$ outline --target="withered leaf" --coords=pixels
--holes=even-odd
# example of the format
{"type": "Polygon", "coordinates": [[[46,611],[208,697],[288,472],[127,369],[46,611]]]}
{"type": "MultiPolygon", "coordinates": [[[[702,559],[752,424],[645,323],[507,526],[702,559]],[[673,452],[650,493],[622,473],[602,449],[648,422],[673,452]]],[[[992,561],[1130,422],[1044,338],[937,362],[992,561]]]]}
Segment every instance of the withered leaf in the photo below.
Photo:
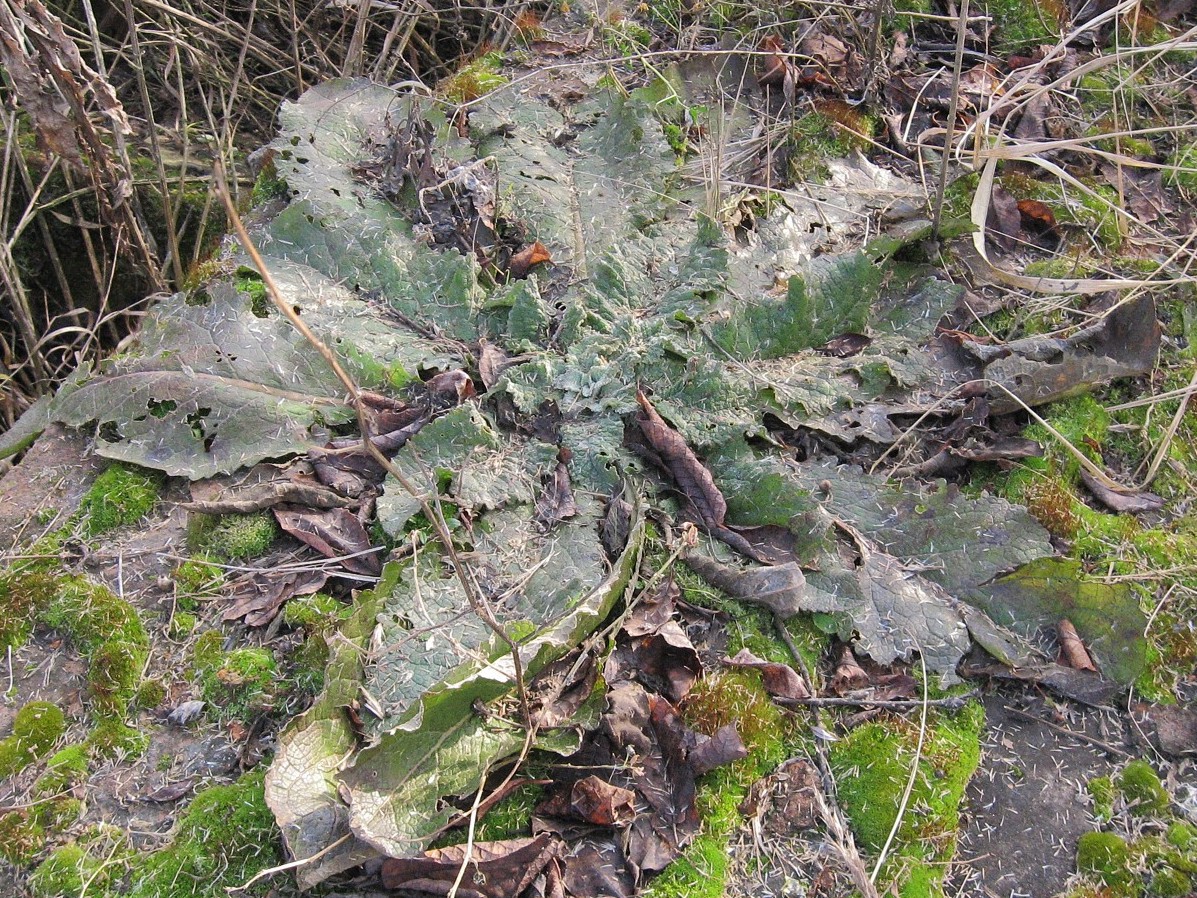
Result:
{"type": "MultiPolygon", "coordinates": [[[[680,701],[689,693],[701,674],[702,666],[697,651],[681,626],[673,619],[666,619],[653,629],[638,636],[632,636],[627,631],[621,632],[615,650],[608,659],[603,675],[609,684],[631,679],[649,688],[662,693],[674,701],[680,701]]],[[[632,625],[641,632],[647,629],[641,619],[632,625]]]]}
{"type": "Polygon", "coordinates": [[[664,421],[643,392],[637,391],[637,401],[642,409],[635,419],[643,435],[673,478],[679,489],[706,525],[713,527],[722,527],[727,510],[727,505],[710,472],[699,460],[680,434],[664,421]]]}
{"type": "Polygon", "coordinates": [[[785,664],[767,661],[758,657],[746,648],[741,650],[732,658],[724,659],[723,663],[729,666],[759,670],[761,676],[762,684],[769,694],[778,698],[798,700],[810,698],[811,694],[801,676],[792,668],[785,664]]]}
{"type": "Polygon", "coordinates": [[[283,530],[328,558],[337,559],[349,571],[367,576],[377,576],[381,570],[381,562],[364,527],[358,518],[346,509],[313,510],[295,506],[279,506],[274,509],[274,516],[283,530]]]}
{"type": "Polygon", "coordinates": [[[503,349],[488,341],[484,340],[480,342],[479,357],[479,375],[485,390],[490,390],[500,378],[504,370],[512,364],[511,358],[503,349]]]}
{"type": "Polygon", "coordinates": [[[534,515],[534,521],[546,530],[551,529],[554,525],[574,516],[578,513],[578,508],[573,496],[568,464],[562,460],[557,463],[552,474],[536,504],[534,515]]]}
{"type": "Polygon", "coordinates": [[[821,346],[816,347],[816,351],[822,354],[839,358],[847,358],[858,354],[872,343],[872,339],[865,334],[848,332],[837,336],[821,346]]]}
{"type": "Polygon", "coordinates": [[[842,646],[840,652],[839,658],[831,680],[831,689],[837,695],[842,696],[846,694],[866,687],[869,682],[868,674],[860,665],[849,646],[842,646]]]}
{"type": "Polygon", "coordinates": [[[635,818],[635,793],[631,790],[608,783],[593,774],[575,782],[572,789],[570,803],[572,811],[588,823],[600,826],[626,826],[635,818]]]}
{"type": "Polygon", "coordinates": [[[806,758],[791,758],[780,765],[775,772],[754,783],[741,806],[741,811],[762,824],[767,831],[780,836],[795,835],[816,825],[819,820],[819,795],[821,788],[818,772],[806,758]]]}
{"type": "Polygon", "coordinates": [[[473,844],[468,861],[465,846],[454,846],[426,851],[424,857],[410,858],[387,858],[382,864],[380,875],[384,887],[432,895],[448,895],[464,862],[467,870],[456,893],[461,898],[517,898],[551,861],[562,856],[564,851],[562,843],[549,833],[534,837],[473,844]]]}
{"type": "Polygon", "coordinates": [[[230,603],[221,616],[224,621],[243,619],[248,626],[264,626],[273,620],[284,603],[292,597],[313,594],[323,587],[329,576],[328,571],[316,570],[267,570],[252,573],[236,580],[230,598],[230,603]]]}
{"type": "Polygon", "coordinates": [[[1161,751],[1172,756],[1197,755],[1197,711],[1192,708],[1141,704],[1133,709],[1135,715],[1141,722],[1154,730],[1155,739],[1161,751]]]}
{"type": "Polygon", "coordinates": [[[1056,221],[1053,210],[1046,204],[1037,200],[1024,199],[1017,202],[1017,208],[1020,215],[1022,226],[1030,233],[1041,234],[1055,229],[1056,221]]]}
{"type": "Polygon", "coordinates": [[[688,751],[688,759],[697,777],[719,767],[748,756],[748,749],[744,744],[737,728],[734,724],[728,724],[718,729],[711,737],[699,737],[699,743],[688,751]]]}
{"type": "Polygon", "coordinates": [[[539,264],[547,263],[552,261],[551,255],[547,248],[539,241],[535,242],[523,248],[512,256],[508,270],[509,275],[515,279],[526,279],[532,268],[539,264]]]}
{"type": "Polygon", "coordinates": [[[578,649],[548,665],[528,684],[528,695],[533,721],[539,729],[560,726],[569,721],[590,695],[598,678],[598,664],[593,652],[584,652],[578,649]]]}
{"type": "Polygon", "coordinates": [[[1084,671],[1097,671],[1074,625],[1068,619],[1063,619],[1057,625],[1057,636],[1060,647],[1061,660],[1071,668],[1084,671]]]}
{"type": "Polygon", "coordinates": [[[736,599],[763,606],[783,617],[789,617],[803,610],[802,600],[805,593],[806,580],[801,568],[794,562],[744,569],[727,566],[699,554],[689,553],[683,559],[687,565],[709,583],[736,599]]]}
{"type": "Polygon", "coordinates": [[[144,800],[157,803],[164,803],[176,801],[192,792],[195,787],[195,777],[190,777],[173,783],[167,784],[144,796],[144,800]]]}
{"type": "Polygon", "coordinates": [[[1080,472],[1081,480],[1092,495],[1105,506],[1116,512],[1133,514],[1158,510],[1165,504],[1163,498],[1151,492],[1141,491],[1122,492],[1111,489],[1099,481],[1082,468],[1080,472]]]}

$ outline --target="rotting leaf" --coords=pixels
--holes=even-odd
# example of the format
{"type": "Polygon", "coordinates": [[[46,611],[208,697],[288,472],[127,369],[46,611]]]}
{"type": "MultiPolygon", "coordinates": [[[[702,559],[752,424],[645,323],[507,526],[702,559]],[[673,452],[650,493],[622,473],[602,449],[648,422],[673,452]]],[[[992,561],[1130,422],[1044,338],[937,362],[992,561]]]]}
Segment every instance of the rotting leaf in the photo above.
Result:
{"type": "Polygon", "coordinates": [[[777,565],[742,569],[722,564],[698,553],[692,552],[683,557],[684,562],[712,585],[735,598],[765,607],[782,617],[790,617],[802,610],[810,610],[805,598],[806,578],[796,562],[788,562],[777,565]]]}
{"type": "Polygon", "coordinates": [[[705,525],[714,528],[722,527],[727,510],[727,505],[711,474],[686,443],[684,438],[664,421],[643,392],[637,392],[636,398],[641,410],[636,419],[637,425],[662,465],[671,475],[683,495],[705,525]]]}
{"type": "Polygon", "coordinates": [[[375,578],[381,571],[378,548],[373,547],[369,536],[358,517],[344,508],[314,509],[291,505],[278,505],[273,510],[274,516],[283,530],[328,558],[336,559],[349,571],[375,578]]]}
{"type": "Polygon", "coordinates": [[[742,649],[734,657],[725,659],[723,663],[728,666],[754,669],[760,672],[763,686],[771,696],[786,699],[806,699],[811,697],[811,693],[799,674],[787,665],[766,661],[756,656],[748,649],[742,649]]]}
{"type": "Polygon", "coordinates": [[[970,591],[968,601],[985,611],[998,623],[1029,639],[1033,639],[1037,633],[1053,628],[1059,620],[1066,618],[1071,622],[1105,675],[1117,684],[1129,684],[1141,673],[1146,662],[1145,618],[1133,589],[1127,583],[1106,583],[1090,579],[1083,574],[1077,561],[1064,559],[1045,558],[1023,566],[1013,573],[970,591]]]}
{"type": "Polygon", "coordinates": [[[563,855],[564,845],[550,834],[535,837],[486,843],[475,843],[470,846],[452,846],[431,850],[416,858],[387,858],[382,865],[380,875],[384,887],[422,894],[443,896],[449,894],[454,884],[460,880],[462,884],[455,893],[465,898],[518,898],[547,865],[563,855]],[[460,875],[464,865],[465,877],[460,875]]]}

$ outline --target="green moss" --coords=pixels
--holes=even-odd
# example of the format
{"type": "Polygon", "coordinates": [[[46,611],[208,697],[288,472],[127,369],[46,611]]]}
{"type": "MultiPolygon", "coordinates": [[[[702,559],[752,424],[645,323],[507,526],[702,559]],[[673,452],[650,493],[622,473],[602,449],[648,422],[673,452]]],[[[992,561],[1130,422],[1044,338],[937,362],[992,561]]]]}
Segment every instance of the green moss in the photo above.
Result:
{"type": "Polygon", "coordinates": [[[698,836],[684,851],[682,855],[673,862],[655,879],[651,882],[644,893],[647,898],[720,898],[724,895],[730,862],[726,839],[705,833],[698,836]]]}
{"type": "MultiPolygon", "coordinates": [[[[280,862],[280,838],[272,813],[265,804],[263,784],[264,770],[247,773],[234,784],[209,788],[196,796],[180,821],[171,844],[137,861],[129,880],[132,884],[128,898],[224,898],[226,887],[242,885],[256,873],[280,862]]],[[[260,883],[248,894],[263,894],[269,887],[269,883],[260,883]]]]}
{"type": "Polygon", "coordinates": [[[866,150],[876,128],[876,122],[870,117],[854,111],[845,104],[827,101],[817,111],[806,113],[794,122],[787,136],[789,155],[789,175],[794,182],[825,180],[829,173],[827,161],[834,158],[843,158],[854,150],[866,150]]]}
{"type": "Polygon", "coordinates": [[[253,185],[251,203],[256,206],[276,198],[287,198],[290,193],[287,183],[279,174],[271,151],[267,156],[253,185]]]}
{"type": "Polygon", "coordinates": [[[1160,779],[1147,761],[1135,760],[1128,763],[1120,773],[1117,782],[1119,791],[1129,807],[1132,814],[1136,816],[1153,816],[1166,813],[1169,803],[1169,796],[1160,779]]]}
{"type": "Polygon", "coordinates": [[[291,677],[297,689],[306,694],[314,695],[323,688],[326,668],[330,654],[329,646],[324,636],[319,634],[313,634],[308,636],[295,653],[291,677]]]}
{"type": "Polygon", "coordinates": [[[32,807],[31,814],[36,823],[49,833],[61,832],[69,827],[81,817],[84,811],[84,805],[82,800],[67,796],[60,796],[55,798],[41,800],[32,807]]]}
{"type": "Polygon", "coordinates": [[[167,689],[160,679],[146,679],[137,688],[133,700],[133,706],[138,709],[149,710],[156,708],[164,702],[167,696],[167,689]]]}
{"type": "Polygon", "coordinates": [[[173,640],[186,639],[196,629],[198,622],[196,615],[185,611],[177,611],[170,619],[168,630],[168,634],[173,640]]]}
{"type": "Polygon", "coordinates": [[[251,313],[258,318],[264,318],[269,316],[273,307],[267,288],[260,274],[255,270],[246,266],[241,266],[236,269],[233,282],[238,292],[247,296],[250,302],[251,313]]]}
{"type": "Polygon", "coordinates": [[[13,723],[13,734],[0,742],[0,778],[15,774],[37,759],[46,755],[63,736],[66,726],[65,717],[60,709],[52,703],[40,701],[32,701],[23,706],[17,713],[13,723]]]}
{"type": "Polygon", "coordinates": [[[1186,852],[1197,852],[1197,826],[1183,821],[1174,821],[1169,826],[1164,836],[1169,845],[1186,852]]]}
{"type": "Polygon", "coordinates": [[[87,745],[98,758],[136,758],[143,754],[149,745],[149,735],[119,719],[113,718],[101,718],[87,737],[87,745]]]}
{"type": "Polygon", "coordinates": [[[114,639],[105,642],[90,654],[88,672],[89,693],[96,713],[102,716],[123,715],[137,695],[146,654],[144,647],[114,639]]]}
{"type": "Polygon", "coordinates": [[[30,814],[23,809],[0,814],[0,856],[19,866],[23,866],[29,863],[41,849],[45,842],[45,834],[43,828],[32,819],[30,814]]]}
{"type": "Polygon", "coordinates": [[[180,564],[171,574],[175,584],[175,597],[176,609],[186,612],[195,612],[198,608],[200,599],[217,595],[223,583],[224,577],[222,569],[208,560],[205,555],[201,554],[180,564]]]}
{"type": "Polygon", "coordinates": [[[224,656],[223,646],[224,638],[220,632],[215,630],[209,630],[202,634],[196,641],[192,648],[192,661],[198,671],[218,668],[224,656]]]}
{"type": "Polygon", "coordinates": [[[492,841],[522,837],[530,834],[530,822],[537,804],[545,797],[544,786],[526,784],[519,787],[492,808],[478,824],[476,837],[478,841],[492,841]]]}
{"type": "Polygon", "coordinates": [[[1197,193],[1197,141],[1179,148],[1168,157],[1164,178],[1166,184],[1180,189],[1190,194],[1197,193]]]}
{"type": "Polygon", "coordinates": [[[326,633],[333,629],[352,612],[352,608],[334,597],[324,593],[318,592],[311,595],[292,598],[286,604],[283,611],[285,623],[296,628],[302,628],[310,633],[326,633]]]}
{"type": "Polygon", "coordinates": [[[105,586],[93,582],[82,576],[71,576],[59,579],[57,594],[42,616],[42,622],[70,637],[82,654],[89,656],[107,642],[114,640],[136,647],[140,651],[148,651],[149,639],[141,619],[131,604],[117,596],[105,586]]]}
{"type": "Polygon", "coordinates": [[[241,719],[271,707],[276,691],[279,670],[271,652],[261,648],[240,648],[227,653],[213,651],[211,641],[204,645],[197,644],[194,656],[202,698],[212,707],[218,709],[225,719],[241,719]]]}
{"type": "MultiPolygon", "coordinates": [[[[953,853],[964,791],[980,760],[980,734],[984,725],[984,711],[975,701],[954,715],[935,714],[929,718],[923,750],[908,803],[882,877],[897,880],[900,894],[914,896],[926,888],[940,889],[944,870],[953,853]]],[[[918,733],[916,724],[895,720],[888,723],[870,723],[857,728],[830,747],[830,758],[839,788],[839,798],[863,851],[878,853],[890,835],[914,762],[918,733]]]]}
{"type": "Polygon", "coordinates": [[[36,868],[30,878],[29,884],[34,898],[82,898],[86,889],[87,895],[97,895],[105,891],[104,866],[75,842],[55,849],[36,868]]]}
{"type": "Polygon", "coordinates": [[[1148,894],[1160,898],[1185,898],[1193,893],[1193,880],[1184,872],[1169,868],[1165,868],[1154,873],[1151,878],[1148,887],[1148,894]]]}
{"type": "Polygon", "coordinates": [[[79,744],[72,744],[60,750],[48,759],[46,772],[39,777],[35,785],[35,793],[40,796],[48,796],[64,792],[82,781],[88,773],[89,753],[86,746],[79,744]]]}
{"type": "Polygon", "coordinates": [[[49,572],[34,567],[21,567],[0,572],[0,651],[22,646],[30,635],[35,619],[52,600],[57,586],[57,578],[49,572]]]}
{"type": "Polygon", "coordinates": [[[1107,821],[1113,817],[1114,809],[1114,801],[1117,793],[1112,778],[1107,775],[1089,780],[1086,787],[1093,803],[1093,813],[1100,820],[1107,821]]]}
{"type": "Polygon", "coordinates": [[[1131,851],[1127,842],[1115,833],[1105,832],[1090,832],[1082,835],[1078,841],[1077,850],[1077,866],[1078,872],[1095,878],[1119,895],[1131,896],[1140,894],[1140,886],[1137,878],[1131,868],[1131,851]]]}
{"type": "Polygon", "coordinates": [[[217,557],[227,561],[255,558],[264,554],[281,532],[273,515],[268,511],[242,515],[225,515],[198,525],[198,532],[195,536],[201,550],[205,550],[217,557]]]}
{"type": "Polygon", "coordinates": [[[463,103],[475,100],[506,84],[508,79],[500,73],[503,61],[503,54],[494,52],[483,55],[469,63],[438,85],[438,92],[450,103],[463,103]]]}
{"type": "Polygon", "coordinates": [[[989,15],[994,23],[995,35],[995,52],[1002,55],[1018,50],[1026,50],[1043,43],[1055,43],[1061,37],[1061,24],[1067,8],[1055,0],[987,0],[979,11],[989,15]]]}
{"type": "Polygon", "coordinates": [[[99,475],[82,500],[80,509],[88,533],[93,536],[105,533],[116,528],[136,523],[148,514],[156,504],[161,486],[161,475],[127,465],[118,463],[112,465],[99,475]]]}

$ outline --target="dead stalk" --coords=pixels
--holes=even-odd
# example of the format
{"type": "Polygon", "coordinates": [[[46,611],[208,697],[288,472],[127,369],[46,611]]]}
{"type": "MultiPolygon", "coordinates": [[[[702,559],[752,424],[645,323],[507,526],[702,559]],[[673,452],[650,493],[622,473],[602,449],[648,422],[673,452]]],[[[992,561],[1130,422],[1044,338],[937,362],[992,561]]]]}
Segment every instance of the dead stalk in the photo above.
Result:
{"type": "Polygon", "coordinates": [[[948,178],[949,163],[958,113],[962,69],[969,8],[969,0],[961,0],[957,25],[957,37],[953,67],[952,89],[948,117],[945,130],[943,150],[934,206],[932,236],[934,240],[939,240],[943,205],[948,178]]]}

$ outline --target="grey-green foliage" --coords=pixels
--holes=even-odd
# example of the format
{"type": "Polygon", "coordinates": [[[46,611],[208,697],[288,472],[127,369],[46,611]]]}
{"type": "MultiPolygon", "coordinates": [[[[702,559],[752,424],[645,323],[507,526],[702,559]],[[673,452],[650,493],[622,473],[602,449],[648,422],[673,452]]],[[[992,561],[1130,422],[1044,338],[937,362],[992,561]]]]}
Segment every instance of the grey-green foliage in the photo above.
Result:
{"type": "MultiPolygon", "coordinates": [[[[971,504],[945,489],[898,488],[850,471],[796,464],[751,443],[768,413],[785,422],[845,426],[838,416],[878,408],[934,377],[934,366],[919,347],[959,291],[930,276],[859,252],[800,265],[786,253],[785,226],[763,228],[749,246],[736,245],[692,206],[647,94],[595,95],[565,115],[530,94],[497,91],[472,109],[467,140],[433,104],[359,81],[326,83],[283,107],[274,163],[290,194],[285,208],[255,226],[254,235],[286,297],[363,383],[382,386],[421,372],[467,366],[466,348],[484,337],[520,357],[478,403],[460,407],[431,422],[395,458],[416,496],[391,479],[378,506],[380,522],[393,538],[413,540],[413,557],[388,566],[334,650],[324,693],[282,736],[266,792],[294,855],[303,857],[338,844],[299,874],[308,886],[375,853],[413,854],[448,820],[442,797],[470,792],[493,762],[520,751],[524,734],[511,724],[512,649],[475,615],[471,603],[482,599],[517,643],[528,676],[575,645],[597,626],[623,592],[637,560],[643,518],[637,510],[626,547],[609,558],[599,540],[603,498],[622,484],[639,510],[645,466],[623,446],[624,423],[641,388],[691,445],[706,455],[728,499],[730,524],[769,524],[789,530],[801,561],[814,566],[804,607],[837,612],[840,629],[882,660],[922,652],[931,670],[949,675],[967,641],[957,602],[965,588],[1051,550],[1042,531],[1019,510],[993,499],[971,504]],[[441,172],[495,174],[498,211],[548,247],[554,262],[523,283],[496,285],[473,256],[435,248],[412,214],[419,199],[409,185],[394,204],[354,173],[372,142],[414,114],[425,116],[436,134],[432,151],[441,172]],[[557,464],[556,446],[532,436],[532,419],[552,408],[562,444],[569,449],[577,514],[547,529],[535,519],[535,504],[557,464]],[[418,545],[423,499],[440,506],[469,565],[467,590],[438,542],[418,545]],[[838,358],[808,351],[844,331],[868,332],[873,341],[855,357],[838,358]],[[364,697],[378,713],[356,734],[341,708],[364,697]],[[478,714],[480,704],[498,704],[499,714],[478,714]]],[[[186,305],[180,297],[158,306],[136,353],[93,376],[84,371],[58,401],[60,415],[77,424],[92,418],[117,429],[101,452],[196,477],[297,450],[315,440],[314,427],[348,418],[338,383],[276,314],[256,318],[248,298],[218,282],[186,305]],[[204,421],[219,425],[213,442],[188,422],[205,407],[204,421]]]]}

